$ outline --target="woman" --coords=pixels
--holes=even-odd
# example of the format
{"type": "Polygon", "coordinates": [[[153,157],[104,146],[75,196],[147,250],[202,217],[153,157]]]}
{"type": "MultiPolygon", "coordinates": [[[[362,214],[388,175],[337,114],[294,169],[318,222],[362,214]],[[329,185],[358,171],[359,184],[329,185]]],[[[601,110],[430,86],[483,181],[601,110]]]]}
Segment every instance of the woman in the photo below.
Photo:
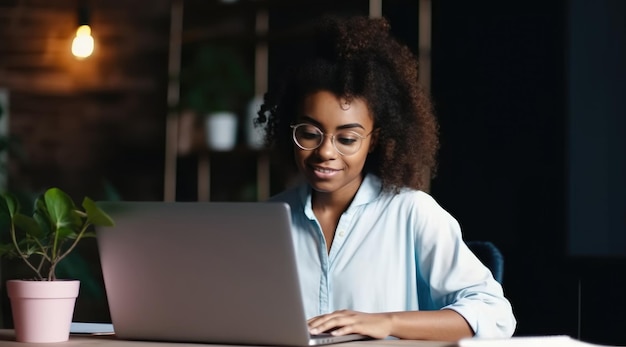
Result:
{"type": "Polygon", "coordinates": [[[456,340],[466,337],[511,337],[516,325],[511,306],[489,271],[463,243],[459,224],[424,191],[428,179],[434,174],[438,141],[438,130],[429,99],[419,86],[416,60],[409,49],[392,39],[386,19],[357,18],[325,19],[316,32],[313,54],[290,70],[282,87],[267,94],[257,121],[266,127],[267,143],[282,152],[285,158],[293,158],[306,183],[276,195],[271,200],[290,204],[300,282],[311,334],[330,331],[335,335],[358,333],[378,338],[394,337],[409,339],[456,340]]]}

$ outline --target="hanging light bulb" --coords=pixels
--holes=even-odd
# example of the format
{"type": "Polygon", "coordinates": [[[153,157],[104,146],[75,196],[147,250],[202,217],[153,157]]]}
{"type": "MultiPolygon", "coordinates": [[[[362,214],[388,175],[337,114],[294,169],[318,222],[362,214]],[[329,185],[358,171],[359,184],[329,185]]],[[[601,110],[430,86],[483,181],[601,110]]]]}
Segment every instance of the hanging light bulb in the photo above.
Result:
{"type": "Polygon", "coordinates": [[[91,34],[91,29],[89,25],[89,12],[86,4],[81,2],[78,9],[78,28],[76,31],[76,35],[73,40],[71,50],[73,55],[79,59],[83,59],[89,57],[93,53],[94,47],[94,40],[91,34]]]}
{"type": "Polygon", "coordinates": [[[87,25],[82,25],[77,28],[75,39],[74,37],[71,50],[74,56],[80,59],[88,58],[93,52],[94,48],[94,40],[91,34],[91,28],[87,25]]]}

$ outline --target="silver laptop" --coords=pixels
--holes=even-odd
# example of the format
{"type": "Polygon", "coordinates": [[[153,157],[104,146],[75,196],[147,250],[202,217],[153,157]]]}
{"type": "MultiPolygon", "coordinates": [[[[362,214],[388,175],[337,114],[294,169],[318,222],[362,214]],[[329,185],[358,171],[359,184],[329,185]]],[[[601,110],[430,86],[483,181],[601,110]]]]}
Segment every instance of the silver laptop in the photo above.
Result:
{"type": "Polygon", "coordinates": [[[288,205],[280,203],[227,202],[222,203],[178,202],[98,202],[99,206],[111,215],[117,226],[97,229],[97,238],[106,293],[115,334],[122,339],[210,343],[301,346],[327,344],[367,338],[361,335],[335,337],[329,334],[309,336],[300,292],[290,228],[290,214],[288,205]]]}

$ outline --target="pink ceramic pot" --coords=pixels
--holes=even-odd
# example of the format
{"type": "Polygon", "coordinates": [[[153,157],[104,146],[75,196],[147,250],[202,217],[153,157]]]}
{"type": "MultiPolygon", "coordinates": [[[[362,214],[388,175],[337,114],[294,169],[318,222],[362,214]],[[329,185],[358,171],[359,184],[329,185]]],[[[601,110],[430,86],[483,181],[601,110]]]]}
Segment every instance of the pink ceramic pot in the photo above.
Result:
{"type": "Polygon", "coordinates": [[[60,342],[68,340],[76,299],[78,295],[80,282],[76,280],[43,281],[9,280],[7,284],[7,292],[11,303],[16,339],[19,342],[43,343],[60,342]]]}

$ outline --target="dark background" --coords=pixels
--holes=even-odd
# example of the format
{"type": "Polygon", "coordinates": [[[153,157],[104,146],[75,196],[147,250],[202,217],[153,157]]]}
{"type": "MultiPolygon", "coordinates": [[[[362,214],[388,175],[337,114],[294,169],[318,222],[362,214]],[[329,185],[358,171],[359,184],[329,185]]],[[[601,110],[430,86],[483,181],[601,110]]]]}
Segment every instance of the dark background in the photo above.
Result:
{"type": "MultiPolygon", "coordinates": [[[[432,0],[432,95],[441,127],[441,146],[438,175],[432,180],[431,195],[459,220],[466,240],[492,240],[502,251],[505,259],[504,288],[513,305],[518,322],[517,335],[565,334],[591,342],[626,345],[626,282],[624,138],[626,0],[477,1],[432,0]]],[[[0,0],[0,88],[9,89],[11,134],[20,140],[25,156],[11,157],[8,189],[34,193],[56,184],[77,198],[87,195],[99,200],[113,193],[126,200],[160,200],[163,194],[166,103],[170,0],[90,1],[98,52],[80,64],[64,56],[66,39],[71,33],[76,1],[0,0]]],[[[229,7],[216,1],[186,0],[186,29],[211,28],[200,32],[210,41],[230,42],[240,47],[248,66],[253,69],[252,47],[259,38],[250,33],[257,3],[269,8],[270,34],[259,39],[268,41],[270,84],[294,54],[306,54],[306,47],[298,36],[303,25],[322,13],[367,14],[367,1],[241,1],[229,7]]],[[[418,53],[418,1],[383,0],[383,13],[390,21],[394,34],[418,53]]],[[[229,174],[233,164],[242,176],[254,174],[254,153],[238,151],[221,155],[223,163],[213,166],[225,199],[237,199],[228,194],[239,191],[242,179],[229,174]]],[[[107,320],[106,302],[97,277],[80,292],[76,320],[107,320]]],[[[194,155],[179,158],[177,199],[194,201],[197,177],[194,155]]],[[[98,261],[94,243],[88,241],[78,254],[91,260],[88,271],[97,273],[98,261]]],[[[280,173],[273,175],[272,192],[278,192],[285,184],[280,173]]],[[[13,264],[2,264],[3,281],[13,270],[13,264]]],[[[2,302],[4,325],[8,325],[8,305],[2,302]]],[[[183,65],[188,52],[197,42],[183,46],[183,65]]]]}
{"type": "Polygon", "coordinates": [[[519,321],[517,335],[559,333],[597,342],[625,344],[626,272],[624,161],[625,153],[624,105],[626,9],[624,1],[483,1],[477,2],[441,1],[433,3],[433,94],[441,124],[442,141],[439,176],[433,181],[432,193],[460,222],[468,239],[486,239],[494,241],[505,254],[504,288],[512,302],[519,321]],[[571,232],[578,232],[575,238],[589,247],[583,252],[570,249],[571,232]],[[594,240],[605,238],[613,250],[594,246],[594,240]],[[600,139],[614,146],[598,146],[600,139]],[[576,124],[575,136],[570,135],[572,124],[576,124]]]}

